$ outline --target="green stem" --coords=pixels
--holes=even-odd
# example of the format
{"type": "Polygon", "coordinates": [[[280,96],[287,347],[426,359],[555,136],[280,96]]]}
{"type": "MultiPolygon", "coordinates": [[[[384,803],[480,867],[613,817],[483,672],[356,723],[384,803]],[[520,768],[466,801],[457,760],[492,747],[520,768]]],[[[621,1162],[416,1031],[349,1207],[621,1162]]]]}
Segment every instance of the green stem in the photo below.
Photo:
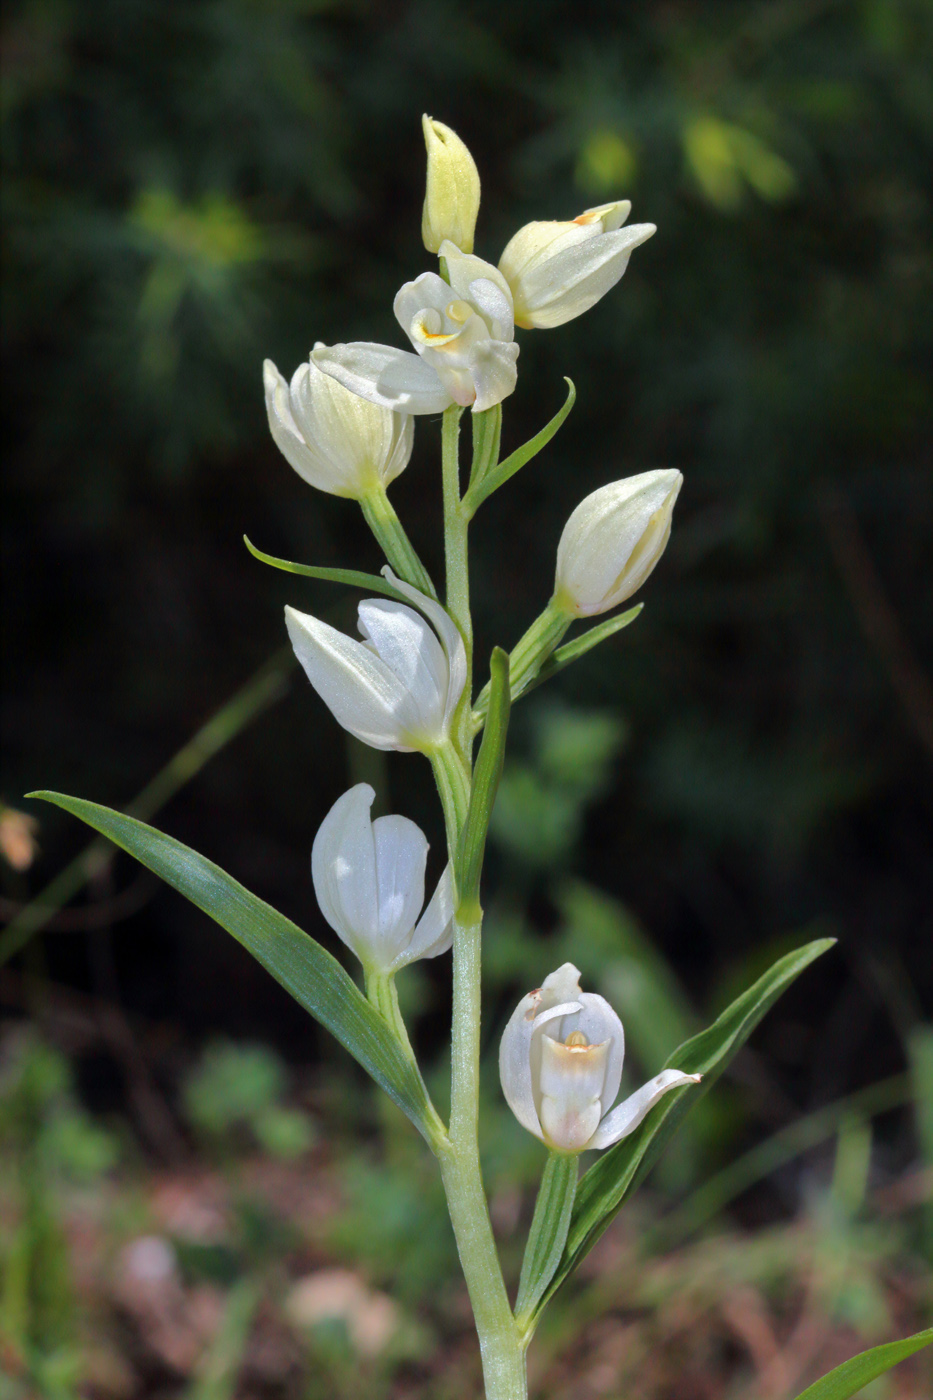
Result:
{"type": "MultiPolygon", "coordinates": [[[[575,618],[553,597],[547,607],[530,626],[509,655],[510,696],[514,702],[530,684],[560,642],[575,618]]],[[[477,698],[472,717],[473,733],[480,729],[488,707],[489,687],[487,683],[477,698]]]]}
{"type": "Polygon", "coordinates": [[[367,496],[361,497],[359,502],[367,523],[380,545],[390,565],[397,575],[433,599],[437,598],[436,590],[428,573],[413,547],[383,487],[380,482],[367,496]]]}
{"type": "Polygon", "coordinates": [[[473,650],[473,636],[469,590],[468,537],[469,516],[462,508],[460,494],[458,442],[460,416],[463,410],[456,404],[444,411],[442,427],[442,466],[446,575],[446,607],[461,633],[466,653],[467,677],[462,697],[454,714],[452,724],[454,741],[466,763],[470,761],[473,732],[471,712],[473,650]]]}

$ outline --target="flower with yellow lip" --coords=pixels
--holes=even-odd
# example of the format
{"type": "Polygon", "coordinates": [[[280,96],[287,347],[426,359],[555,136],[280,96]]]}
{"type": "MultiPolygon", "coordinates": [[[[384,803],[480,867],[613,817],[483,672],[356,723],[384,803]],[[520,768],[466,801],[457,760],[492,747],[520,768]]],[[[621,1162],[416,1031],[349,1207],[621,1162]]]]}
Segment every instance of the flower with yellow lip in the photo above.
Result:
{"type": "Polygon", "coordinates": [[[701,1076],[670,1069],[662,1071],[613,1109],[620,1085],[624,1055],[624,1031],[618,1016],[601,995],[581,992],[578,969],[568,962],[547,977],[542,985],[522,999],[508,1023],[500,1045],[500,1077],[505,1098],[520,1123],[554,1151],[571,1154],[608,1147],[634,1131],[657,1101],[673,1089],[699,1082],[701,1076]]]}
{"type": "Polygon", "coordinates": [[[439,251],[446,262],[449,282],[431,271],[402,286],[393,303],[396,316],[416,353],[373,343],[361,342],[316,347],[311,357],[315,365],[354,393],[384,408],[416,415],[440,412],[455,403],[481,413],[501,401],[515,390],[519,348],[515,342],[512,296],[507,280],[497,268],[445,241],[439,251]]]}
{"type": "Polygon", "coordinates": [[[651,223],[623,227],[631,209],[630,201],[623,200],[588,209],[571,221],[538,221],[527,224],[512,237],[499,260],[499,269],[511,287],[516,323],[521,328],[554,328],[586,312],[621,279],[633,250],[653,235],[657,227],[651,223]]]}

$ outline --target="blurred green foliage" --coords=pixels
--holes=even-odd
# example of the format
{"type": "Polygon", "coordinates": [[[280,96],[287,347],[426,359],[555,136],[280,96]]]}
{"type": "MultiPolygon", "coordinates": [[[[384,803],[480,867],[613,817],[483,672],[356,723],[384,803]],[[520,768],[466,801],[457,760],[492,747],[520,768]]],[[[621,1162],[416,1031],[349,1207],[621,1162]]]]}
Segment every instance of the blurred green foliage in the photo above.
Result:
{"type": "Polygon", "coordinates": [[[209,1144],[223,1145],[245,1128],[260,1146],[273,1157],[288,1158],[299,1157],[310,1149],[316,1139],[316,1129],[310,1115],[284,1104],[288,1081],[286,1066],[270,1047],[219,1042],[208,1047],[184,1084],[184,1103],[190,1122],[209,1144]]]}

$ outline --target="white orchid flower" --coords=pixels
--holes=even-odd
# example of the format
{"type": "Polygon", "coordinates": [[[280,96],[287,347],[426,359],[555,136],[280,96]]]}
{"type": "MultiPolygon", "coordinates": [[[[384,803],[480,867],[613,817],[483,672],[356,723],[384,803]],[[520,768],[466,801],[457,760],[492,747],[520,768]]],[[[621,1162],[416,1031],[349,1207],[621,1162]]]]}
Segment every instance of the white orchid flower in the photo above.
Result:
{"type": "Polygon", "coordinates": [[[381,407],[416,415],[438,413],[455,403],[481,413],[513,393],[517,377],[512,296],[507,280],[497,268],[445,241],[439,250],[447,265],[450,282],[429,271],[401,288],[394,301],[395,314],[417,353],[366,342],[316,347],[311,356],[315,365],[354,393],[381,407]]]}
{"type": "Polygon", "coordinates": [[[507,244],[498,266],[510,286],[514,304],[516,325],[523,328],[554,328],[586,312],[621,279],[633,250],[656,232],[655,224],[641,224],[622,228],[632,206],[625,199],[587,210],[572,221],[536,221],[522,227],[507,244]]]}
{"type": "Polygon", "coordinates": [[[321,372],[311,360],[297,367],[289,386],[272,361],[267,359],[263,366],[266,407],[272,437],[290,465],[307,483],[330,494],[359,500],[393,481],[405,468],[412,453],[414,426],[410,416],[374,404],[349,391],[337,380],[321,372]]]}
{"type": "Polygon", "coordinates": [[[613,1109],[620,1084],[624,1054],[624,1033],[620,1019],[602,996],[580,992],[578,969],[568,962],[547,977],[541,987],[524,997],[508,1022],[500,1047],[500,1077],[506,1101],[521,1124],[553,1150],[566,1153],[606,1148],[632,1132],[661,1097],[673,1089],[699,1081],[702,1076],[665,1069],[613,1109]]]}
{"type": "Polygon", "coordinates": [[[340,725],[375,749],[431,753],[448,740],[451,718],[466,684],[466,657],[461,634],[443,607],[397,577],[386,566],[382,571],[393,586],[414,602],[419,611],[390,599],[365,599],[358,606],[358,626],[364,641],[356,641],[316,618],[286,607],[286,625],[295,653],[312,684],[340,725]]]}
{"type": "Polygon", "coordinates": [[[617,606],[640,588],[659,561],[670,536],[673,509],[683,480],[681,472],[671,469],[649,471],[603,486],[584,499],[569,517],[558,545],[555,592],[555,600],[576,616],[597,615],[617,606]]]}
{"type": "Polygon", "coordinates": [[[428,842],[418,825],[403,816],[391,815],[371,820],[370,811],[375,794],[371,786],[362,782],[339,797],[319,829],[312,848],[312,878],[320,909],[330,926],[370,972],[391,975],[416,959],[436,957],[450,949],[452,940],[453,899],[450,866],[446,868],[427,907],[423,910],[428,842]]]}

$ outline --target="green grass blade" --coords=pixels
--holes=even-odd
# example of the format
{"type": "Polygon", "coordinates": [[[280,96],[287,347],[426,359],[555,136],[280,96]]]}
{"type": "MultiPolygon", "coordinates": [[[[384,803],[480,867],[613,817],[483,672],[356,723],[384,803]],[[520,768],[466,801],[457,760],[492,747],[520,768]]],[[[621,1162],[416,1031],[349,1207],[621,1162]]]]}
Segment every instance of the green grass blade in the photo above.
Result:
{"type": "Polygon", "coordinates": [[[858,1393],[873,1380],[916,1352],[933,1343],[933,1327],[900,1340],[880,1345],[865,1351],[836,1367],[801,1393],[795,1400],[847,1400],[858,1393]]]}
{"type": "Polygon", "coordinates": [[[355,570],[305,565],[277,558],[261,551],[244,535],[244,543],[251,554],[260,561],[276,569],[303,577],[334,582],[384,595],[411,606],[410,600],[380,575],[375,575],[355,570]]]}
{"type": "Polygon", "coordinates": [[[233,935],[312,1016],[334,1035],[432,1143],[442,1129],[417,1069],[410,1063],[384,1021],[335,958],[307,934],[212,863],[173,838],[137,820],[97,804],[52,792],[35,792],[29,796],[49,801],[80,818],[176,889],[233,935]]]}
{"type": "Polygon", "coordinates": [[[652,1111],[636,1131],[603,1154],[580,1181],[564,1257],[538,1312],[594,1245],[626,1199],[648,1173],[684,1117],[720,1075],[773,1004],[809,964],[835,944],[835,939],[827,938],[812,942],[778,960],[757,982],[730,1005],[712,1026],[686,1041],[669,1057],[666,1066],[705,1076],[700,1086],[681,1089],[668,1094],[652,1111]]]}

